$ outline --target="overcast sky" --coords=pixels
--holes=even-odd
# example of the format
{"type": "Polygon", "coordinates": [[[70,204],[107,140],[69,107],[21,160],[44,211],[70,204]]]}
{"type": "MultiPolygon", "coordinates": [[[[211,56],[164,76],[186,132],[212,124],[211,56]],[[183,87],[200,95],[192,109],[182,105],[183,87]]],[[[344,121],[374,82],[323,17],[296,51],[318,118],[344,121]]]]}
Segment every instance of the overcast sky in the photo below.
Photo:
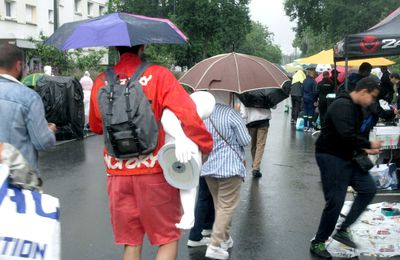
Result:
{"type": "Polygon", "coordinates": [[[251,0],[250,5],[250,10],[251,20],[258,21],[267,26],[268,26],[270,32],[274,32],[274,42],[280,46],[283,53],[290,54],[294,52],[292,45],[295,35],[292,29],[296,24],[290,21],[288,16],[286,16],[283,6],[284,0],[251,0]]]}

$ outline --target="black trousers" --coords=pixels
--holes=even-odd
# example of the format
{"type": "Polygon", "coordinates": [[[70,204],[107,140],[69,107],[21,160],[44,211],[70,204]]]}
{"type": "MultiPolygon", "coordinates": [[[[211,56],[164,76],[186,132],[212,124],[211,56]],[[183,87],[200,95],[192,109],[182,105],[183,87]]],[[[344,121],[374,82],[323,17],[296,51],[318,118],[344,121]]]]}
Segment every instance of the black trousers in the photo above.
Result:
{"type": "Polygon", "coordinates": [[[292,113],[291,115],[293,120],[297,120],[299,114],[301,110],[302,102],[302,97],[300,96],[291,96],[292,108],[292,113]]]}
{"type": "Polygon", "coordinates": [[[345,200],[348,186],[352,186],[357,193],[349,213],[347,215],[345,220],[340,228],[345,229],[355,222],[373,199],[376,192],[376,187],[375,183],[370,175],[362,171],[354,162],[345,160],[333,155],[321,153],[316,153],[316,159],[320,170],[324,196],[326,203],[323,210],[319,226],[315,239],[318,242],[325,242],[333,232],[345,200]]]}
{"type": "Polygon", "coordinates": [[[322,124],[323,126],[325,121],[328,105],[326,101],[319,101],[318,108],[320,116],[320,124],[322,128],[322,124]]]}

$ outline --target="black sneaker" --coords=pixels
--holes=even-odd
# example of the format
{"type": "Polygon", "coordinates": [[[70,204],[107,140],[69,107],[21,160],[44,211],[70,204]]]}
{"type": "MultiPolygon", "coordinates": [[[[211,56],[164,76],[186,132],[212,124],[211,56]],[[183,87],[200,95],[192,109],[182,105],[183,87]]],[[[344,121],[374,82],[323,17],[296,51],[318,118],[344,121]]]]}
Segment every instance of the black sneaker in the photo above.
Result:
{"type": "Polygon", "coordinates": [[[253,177],[258,178],[262,177],[262,173],[258,170],[253,170],[252,173],[253,177]]]}
{"type": "Polygon", "coordinates": [[[357,246],[352,240],[351,233],[345,230],[339,230],[331,237],[335,240],[349,247],[353,248],[357,248],[357,246]]]}
{"type": "Polygon", "coordinates": [[[310,252],[322,258],[327,259],[332,259],[332,257],[330,253],[327,250],[324,242],[313,242],[312,240],[310,248],[310,252]]]}

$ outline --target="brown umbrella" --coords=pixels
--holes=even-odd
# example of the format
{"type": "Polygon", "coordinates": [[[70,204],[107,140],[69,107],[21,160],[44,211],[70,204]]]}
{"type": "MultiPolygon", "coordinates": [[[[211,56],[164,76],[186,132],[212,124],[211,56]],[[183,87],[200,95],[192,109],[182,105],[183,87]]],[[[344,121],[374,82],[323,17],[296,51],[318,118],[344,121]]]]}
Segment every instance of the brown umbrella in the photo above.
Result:
{"type": "Polygon", "coordinates": [[[257,57],[233,52],[214,56],[204,60],[194,66],[180,78],[180,82],[190,87],[195,90],[219,90],[240,93],[252,90],[267,88],[281,88],[285,81],[289,80],[287,76],[274,64],[264,59],[257,57]]]}

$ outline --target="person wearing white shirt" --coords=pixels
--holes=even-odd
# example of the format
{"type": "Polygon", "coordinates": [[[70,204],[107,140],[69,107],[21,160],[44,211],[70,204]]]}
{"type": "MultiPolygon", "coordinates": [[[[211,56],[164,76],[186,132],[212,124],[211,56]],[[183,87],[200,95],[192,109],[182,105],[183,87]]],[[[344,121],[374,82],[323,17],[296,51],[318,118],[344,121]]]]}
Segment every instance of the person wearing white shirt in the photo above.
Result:
{"type": "Polygon", "coordinates": [[[253,177],[258,178],[262,177],[262,173],[260,171],[260,167],[264,152],[268,133],[269,123],[271,116],[271,109],[258,108],[246,107],[242,104],[240,104],[240,110],[241,116],[245,119],[248,130],[251,137],[251,148],[252,162],[252,173],[253,177]]]}

